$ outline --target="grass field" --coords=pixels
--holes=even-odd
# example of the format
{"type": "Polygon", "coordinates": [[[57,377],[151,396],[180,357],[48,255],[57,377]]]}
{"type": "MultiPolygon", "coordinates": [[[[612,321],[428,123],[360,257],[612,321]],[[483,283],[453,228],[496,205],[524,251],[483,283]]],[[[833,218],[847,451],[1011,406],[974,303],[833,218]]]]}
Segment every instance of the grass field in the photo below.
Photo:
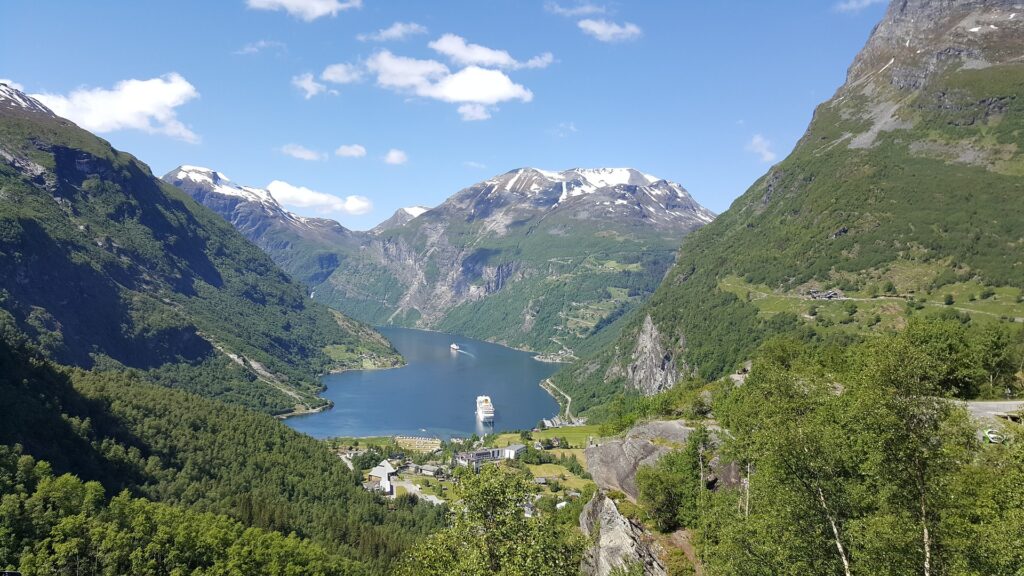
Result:
{"type": "Polygon", "coordinates": [[[580,491],[587,487],[595,485],[593,481],[584,479],[572,474],[569,470],[562,466],[557,464],[542,464],[538,465],[527,465],[534,477],[543,477],[549,479],[555,479],[563,486],[561,487],[580,491]]]}
{"type": "MultiPolygon", "coordinates": [[[[600,425],[586,425],[549,429],[532,433],[534,441],[557,437],[566,439],[571,448],[586,448],[589,437],[598,440],[600,436],[600,425]]],[[[497,436],[494,443],[494,447],[503,447],[511,444],[524,443],[517,433],[504,433],[497,436]]]]}

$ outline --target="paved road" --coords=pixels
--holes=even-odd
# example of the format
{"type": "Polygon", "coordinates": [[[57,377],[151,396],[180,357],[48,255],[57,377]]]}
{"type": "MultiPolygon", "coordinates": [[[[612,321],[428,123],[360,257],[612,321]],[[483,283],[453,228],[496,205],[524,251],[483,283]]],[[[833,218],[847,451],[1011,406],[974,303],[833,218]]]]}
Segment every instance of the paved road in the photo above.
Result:
{"type": "Polygon", "coordinates": [[[436,496],[422,493],[419,486],[409,481],[395,479],[391,482],[396,487],[400,486],[406,489],[408,493],[417,495],[421,499],[436,505],[442,504],[446,501],[436,496]]]}
{"type": "Polygon", "coordinates": [[[1019,412],[1024,409],[1024,400],[1015,400],[1011,401],[970,401],[965,403],[972,416],[979,420],[991,420],[995,419],[995,414],[1000,413],[1019,412]]]}

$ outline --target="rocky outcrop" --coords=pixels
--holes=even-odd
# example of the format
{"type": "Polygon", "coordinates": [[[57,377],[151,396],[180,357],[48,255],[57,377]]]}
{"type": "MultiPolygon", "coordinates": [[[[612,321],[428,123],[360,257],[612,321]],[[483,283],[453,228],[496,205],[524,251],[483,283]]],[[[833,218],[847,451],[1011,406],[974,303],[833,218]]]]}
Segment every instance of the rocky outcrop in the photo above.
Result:
{"type": "Polygon", "coordinates": [[[588,471],[600,488],[607,490],[619,490],[635,501],[637,497],[636,472],[641,466],[653,464],[670,450],[671,445],[684,445],[693,429],[685,426],[682,421],[655,421],[636,426],[620,439],[615,439],[604,442],[599,445],[587,447],[585,451],[588,471]]]}
{"type": "Polygon", "coordinates": [[[627,369],[627,378],[628,384],[647,397],[653,395],[673,387],[680,376],[672,351],[668,350],[662,345],[661,336],[650,315],[647,315],[637,337],[637,342],[631,357],[631,362],[627,369]]]}
{"type": "Polygon", "coordinates": [[[607,576],[615,569],[638,564],[642,565],[645,576],[666,576],[666,571],[661,559],[663,553],[662,549],[642,527],[620,514],[614,501],[603,492],[598,492],[584,508],[580,518],[580,526],[585,535],[592,539],[593,544],[585,553],[580,572],[589,576],[607,576]]]}

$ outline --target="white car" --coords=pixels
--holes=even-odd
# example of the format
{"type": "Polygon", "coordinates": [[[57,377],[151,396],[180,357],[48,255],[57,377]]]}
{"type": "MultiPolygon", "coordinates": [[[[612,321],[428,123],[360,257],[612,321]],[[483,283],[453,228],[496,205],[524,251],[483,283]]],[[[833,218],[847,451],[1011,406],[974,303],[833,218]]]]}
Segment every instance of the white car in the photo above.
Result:
{"type": "Polygon", "coordinates": [[[989,443],[998,444],[1003,443],[1005,439],[1004,436],[994,429],[986,429],[983,433],[984,440],[989,443]]]}

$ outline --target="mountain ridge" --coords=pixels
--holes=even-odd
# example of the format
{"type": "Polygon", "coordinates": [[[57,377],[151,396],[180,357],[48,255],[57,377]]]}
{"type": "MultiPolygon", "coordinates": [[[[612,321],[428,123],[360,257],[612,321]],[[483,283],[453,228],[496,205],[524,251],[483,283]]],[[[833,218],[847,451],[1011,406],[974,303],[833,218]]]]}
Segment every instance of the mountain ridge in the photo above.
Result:
{"type": "Polygon", "coordinates": [[[413,215],[401,208],[388,220],[363,234],[339,227],[329,234],[306,230],[260,210],[220,206],[224,199],[215,198],[212,183],[201,190],[173,170],[164,177],[225,217],[299,280],[308,284],[317,299],[365,322],[450,330],[527,349],[570,356],[595,327],[602,332],[648,295],[673,258],[674,248],[685,234],[711,221],[715,215],[698,204],[681,185],[627,168],[572,169],[559,172],[521,167],[461,189],[439,205],[413,215]],[[259,213],[261,224],[255,225],[241,213],[259,213]],[[589,284],[574,301],[573,292],[584,284],[589,284]],[[487,328],[476,327],[473,319],[483,318],[487,328]],[[554,290],[539,289],[547,282],[554,290]]]}
{"type": "Polygon", "coordinates": [[[388,344],[365,327],[345,319],[345,328],[325,308],[308,300],[307,294],[231,227],[176,188],[163,184],[138,160],[63,118],[6,84],[0,94],[0,248],[0,323],[27,335],[55,361],[85,368],[129,367],[146,371],[154,381],[275,413],[320,406],[318,375],[337,367],[363,366],[357,350],[384,360],[397,357],[388,344]]]}

